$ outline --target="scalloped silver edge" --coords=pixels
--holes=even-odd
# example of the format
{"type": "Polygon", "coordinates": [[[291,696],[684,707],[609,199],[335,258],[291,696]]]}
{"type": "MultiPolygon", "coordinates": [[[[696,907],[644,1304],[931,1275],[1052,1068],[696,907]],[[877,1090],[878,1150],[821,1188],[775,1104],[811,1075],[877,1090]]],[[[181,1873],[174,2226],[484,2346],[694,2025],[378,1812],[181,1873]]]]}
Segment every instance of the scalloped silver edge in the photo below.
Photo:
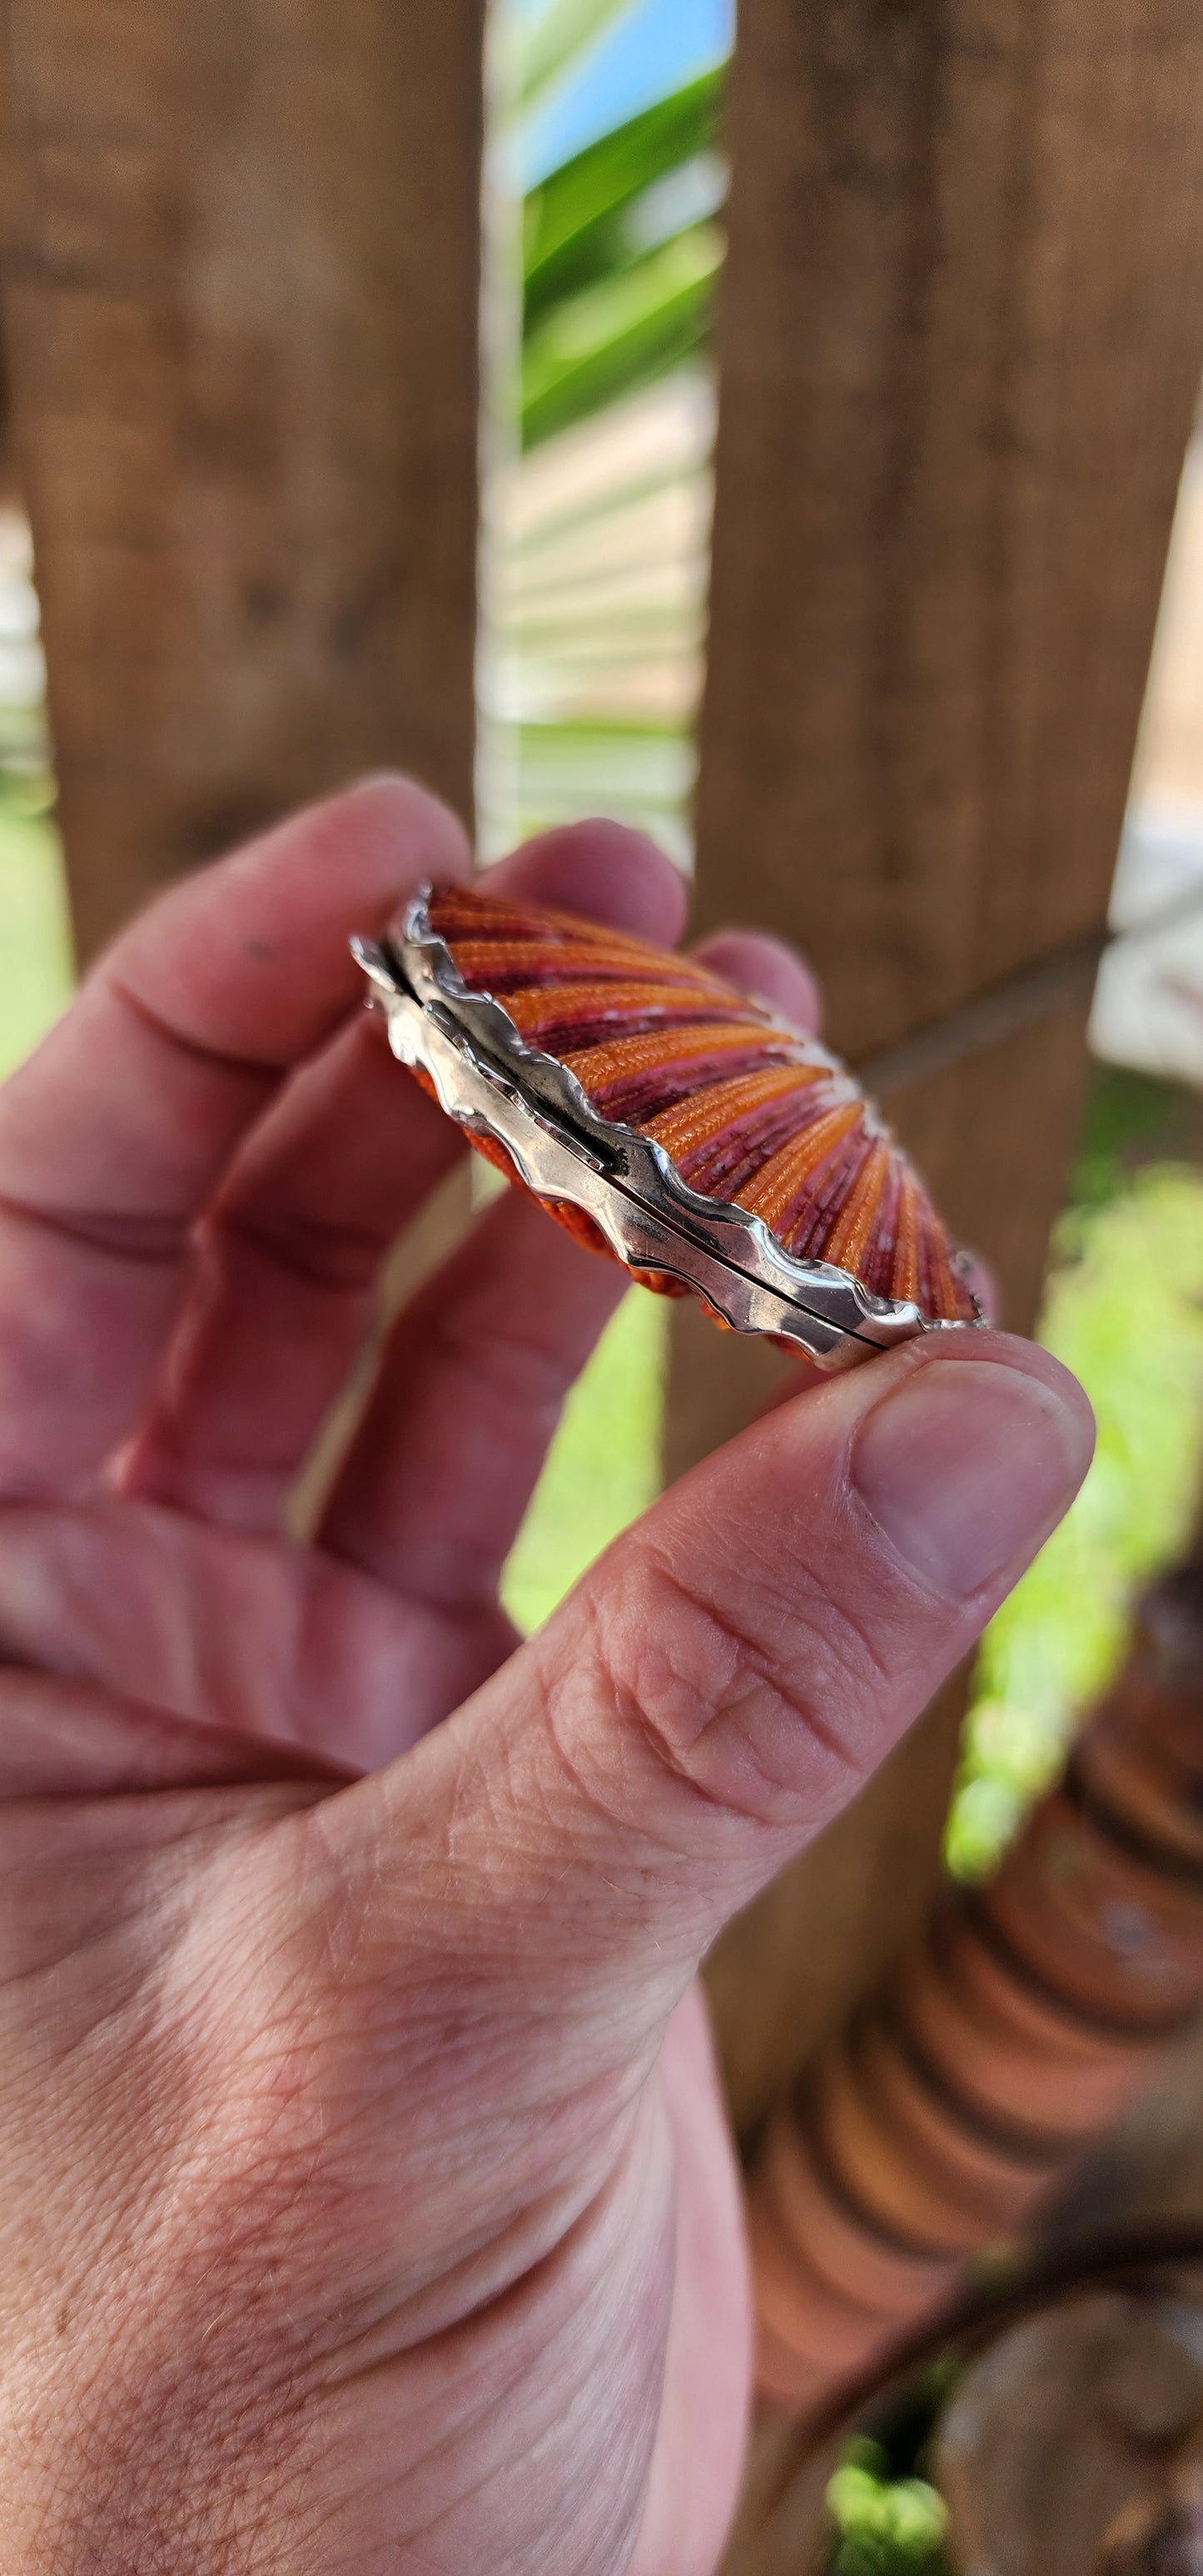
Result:
{"type": "MultiPolygon", "coordinates": [[[[390,925],[382,943],[355,938],[351,944],[374,1001],[387,1015],[390,1045],[399,1062],[426,1071],[445,1113],[469,1133],[486,1136],[506,1148],[527,1187],[539,1198],[565,1200],[588,1214],[625,1267],[667,1273],[696,1293],[737,1333],[774,1335],[826,1370],[842,1369],[923,1333],[967,1328],[925,1318],[915,1303],[877,1298],[837,1265],[795,1260],[756,1215],[691,1190],[658,1144],[598,1112],[570,1071],[550,1055],[528,1046],[499,1002],[466,989],[446,945],[429,928],[430,886],[422,885],[390,925]]],[[[837,1060],[806,1040],[807,1053],[842,1072],[837,1060]]]]}

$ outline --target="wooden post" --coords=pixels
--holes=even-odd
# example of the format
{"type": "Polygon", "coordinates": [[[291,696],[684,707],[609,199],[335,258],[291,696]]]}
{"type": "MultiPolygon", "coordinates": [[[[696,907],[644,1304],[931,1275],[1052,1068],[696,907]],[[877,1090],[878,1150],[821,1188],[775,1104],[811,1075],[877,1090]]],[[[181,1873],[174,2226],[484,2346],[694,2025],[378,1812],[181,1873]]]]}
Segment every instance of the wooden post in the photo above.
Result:
{"type": "MultiPolygon", "coordinates": [[[[1188,0],[974,0],[743,0],[730,108],[733,179],[724,301],[710,653],[698,798],[699,922],[750,917],[799,939],[825,978],[833,1044],[884,1073],[888,1107],[955,1227],[997,1266],[1008,1323],[1029,1327],[1076,1122],[1092,961],[1102,931],[1177,485],[1203,357],[1203,16],[1188,0]]],[[[859,1805],[719,1946],[713,1984],[739,2111],[751,2118],[898,1941],[927,1899],[956,1735],[945,1705],[859,1805]],[[753,2029],[736,1989],[763,1998],[753,2029]]],[[[765,1383],[766,1361],[724,1344],[696,1369],[698,1323],[680,1318],[669,1455],[677,1467],[738,1425],[765,1383]]]]}
{"type": "Polygon", "coordinates": [[[12,198],[2,276],[16,434],[42,604],[61,810],[79,942],[85,952],[157,882],[211,854],[292,803],[379,764],[409,765],[470,814],[472,785],[482,0],[401,9],[387,0],[210,0],[200,9],[175,0],[8,0],[12,198]]]}

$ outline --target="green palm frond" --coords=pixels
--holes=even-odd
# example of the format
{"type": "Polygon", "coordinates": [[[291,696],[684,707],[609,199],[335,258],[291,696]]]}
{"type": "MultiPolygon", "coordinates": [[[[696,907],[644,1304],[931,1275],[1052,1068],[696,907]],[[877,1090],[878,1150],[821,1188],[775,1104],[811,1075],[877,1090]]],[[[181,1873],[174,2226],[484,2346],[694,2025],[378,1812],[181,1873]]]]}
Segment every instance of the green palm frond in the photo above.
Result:
{"type": "Polygon", "coordinates": [[[709,327],[714,284],[722,259],[723,239],[716,225],[698,223],[617,275],[603,278],[557,306],[526,342],[523,358],[522,441],[528,448],[594,413],[675,366],[699,347],[709,327]]]}
{"type": "MultiPolygon", "coordinates": [[[[586,147],[535,187],[526,197],[524,221],[525,319],[528,332],[535,328],[551,305],[625,266],[649,244],[645,234],[649,192],[702,161],[701,184],[705,189],[720,138],[721,73],[716,69],[703,75],[586,147]]],[[[722,175],[716,169],[710,188],[716,203],[722,192],[722,175]]],[[[674,229],[670,200],[666,232],[674,229]]]]}
{"type": "Polygon", "coordinates": [[[518,28],[517,100],[525,113],[535,110],[561,81],[575,72],[592,45],[632,6],[632,0],[549,0],[549,4],[531,21],[518,28]]]}
{"type": "MultiPolygon", "coordinates": [[[[690,79],[570,156],[527,193],[522,212],[522,321],[517,402],[522,448],[496,467],[489,524],[504,531],[494,562],[481,698],[497,757],[489,773],[488,840],[602,807],[654,829],[687,863],[692,714],[697,700],[704,627],[713,401],[703,364],[724,244],[719,217],[728,179],[721,152],[723,70],[718,66],[690,79]]],[[[525,132],[552,92],[589,79],[594,49],[629,0],[552,0],[535,16],[510,17],[520,58],[509,85],[525,132]]]]}

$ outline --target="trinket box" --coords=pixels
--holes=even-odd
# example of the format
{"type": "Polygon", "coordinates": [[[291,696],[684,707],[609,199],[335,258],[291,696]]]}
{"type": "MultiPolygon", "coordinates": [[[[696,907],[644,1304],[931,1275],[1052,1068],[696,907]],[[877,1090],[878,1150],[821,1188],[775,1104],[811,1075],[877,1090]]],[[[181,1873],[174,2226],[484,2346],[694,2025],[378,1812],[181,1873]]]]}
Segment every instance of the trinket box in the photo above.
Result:
{"type": "Polygon", "coordinates": [[[848,1071],[823,1047],[698,963],[574,915],[457,887],[418,890],[377,944],[357,940],[354,950],[387,1017],[392,1048],[487,1157],[528,1188],[568,1230],[665,1294],[694,1292],[728,1328],[770,1336],[830,1370],[920,1333],[981,1320],[964,1256],[954,1250],[918,1176],[848,1071]]]}

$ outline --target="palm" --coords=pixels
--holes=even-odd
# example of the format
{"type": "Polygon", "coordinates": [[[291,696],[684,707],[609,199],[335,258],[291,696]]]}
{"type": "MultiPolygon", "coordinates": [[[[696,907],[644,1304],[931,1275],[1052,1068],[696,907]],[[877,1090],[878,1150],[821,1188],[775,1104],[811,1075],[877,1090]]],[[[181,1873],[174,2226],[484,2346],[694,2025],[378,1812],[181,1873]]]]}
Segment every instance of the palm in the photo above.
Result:
{"type": "MultiPolygon", "coordinates": [[[[571,2144],[482,2178],[477,2156],[457,2163],[457,2192],[406,2153],[402,2119],[384,2206],[347,2194],[314,2259],[281,2263],[273,2340],[322,2343],[322,2372],[289,2436],[294,2458],[336,2449],[337,2474],[324,2488],[331,2568],[388,2566],[429,2524],[430,2456],[411,2428],[440,2422],[441,2534],[434,2566],[556,2567],[563,2495],[572,2494],[575,2565],[620,2563],[643,2513],[651,2426],[660,2420],[651,2512],[633,2567],[666,2576],[711,2566],[726,2515],[746,2402],[746,2292],[737,2203],[700,2005],[689,1999],[650,2068],[615,2069],[603,2102],[588,2100],[594,2084],[570,2086],[557,2110],[571,2144]],[[481,2343],[498,2329],[480,2321],[477,2267],[483,2260],[509,2336],[519,2307],[527,2371],[520,2398],[519,2447],[539,2462],[515,2484],[497,2471],[498,2423],[467,2421],[454,2443],[454,2476],[446,2479],[447,2383],[477,2384],[481,2343]],[[415,2234],[477,2249],[434,2283],[394,2250],[415,2234]],[[368,2350],[359,2325],[332,2349],[327,2324],[367,2272],[376,2290],[368,2350]],[[566,2365],[578,2395],[564,2408],[566,2365]]],[[[3,1562],[3,1617],[11,1651],[47,1671],[100,1683],[90,1742],[137,1761],[138,1704],[192,1721],[211,1742],[237,1734],[369,1770],[392,1758],[484,1672],[505,1631],[499,1610],[462,1632],[439,1604],[402,1601],[385,1585],[323,1552],[215,1529],[158,1506],[115,1500],[90,1507],[14,1512],[3,1562]]],[[[108,2274],[102,2332],[145,2345],[146,2282],[140,2249],[157,2180],[140,2151],[148,2111],[137,2065],[109,2071],[127,2111],[106,2156],[126,2174],[133,2226],[119,2264],[126,2313],[115,2319],[108,2274]]],[[[90,1959],[84,1943],[66,2003],[59,1955],[53,2014],[40,1978],[9,2003],[8,2043],[69,2121],[80,2103],[43,2048],[47,2024],[60,2046],[64,2010],[86,2022],[90,1959]]],[[[205,2153],[230,2085],[225,2044],[195,2074],[186,2127],[154,2148],[170,2167],[196,2157],[227,2224],[227,2187],[205,2153]]],[[[309,2080],[294,2102],[290,2164],[320,2134],[353,2129],[361,2072],[352,2062],[345,2083],[309,2080]]],[[[219,1939],[235,1992],[250,1960],[229,1957],[230,1880],[209,1854],[188,1906],[209,1911],[202,1952],[219,1939]]],[[[222,1840],[236,1840],[266,1792],[253,1781],[208,1791],[222,1840]]],[[[25,1809],[13,1860],[35,1885],[53,1864],[25,1809]]],[[[161,1897],[156,1836],[145,1911],[121,1930],[136,1959],[161,1897]]],[[[274,2024],[278,2059],[308,2043],[307,2016],[293,2007],[274,2024]]],[[[452,2150],[464,2110],[451,2095],[439,2113],[436,2081],[423,2106],[452,2150]]],[[[100,2329],[82,2280],[71,2280],[69,2302],[83,2349],[100,2329]]],[[[10,2206],[11,2243],[24,2237],[43,2186],[40,2171],[10,2206]]],[[[103,1812],[89,1802],[75,1812],[81,1848],[93,1844],[103,1812]]],[[[250,1920],[269,1902],[279,1863],[271,1853],[262,1898],[240,1891],[250,1920]]],[[[164,1839],[177,1833],[177,1792],[162,1798],[164,1839]]],[[[64,1865],[62,1819],[54,1816],[53,1868],[64,1865]]],[[[283,1787],[286,1810],[310,1791],[283,1787]]],[[[257,2223],[271,2232],[271,2191],[257,2223]]],[[[21,1712],[9,1709],[10,1748],[21,1712]]]]}

